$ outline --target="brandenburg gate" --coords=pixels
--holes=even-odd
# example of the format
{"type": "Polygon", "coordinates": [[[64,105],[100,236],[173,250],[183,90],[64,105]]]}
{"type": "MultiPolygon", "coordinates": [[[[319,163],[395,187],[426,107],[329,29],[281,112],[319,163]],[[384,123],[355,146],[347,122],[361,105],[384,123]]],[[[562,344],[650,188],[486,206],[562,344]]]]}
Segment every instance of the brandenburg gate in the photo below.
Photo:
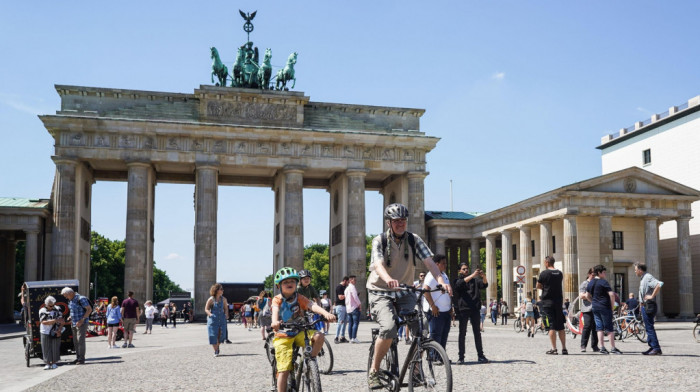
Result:
{"type": "MultiPolygon", "coordinates": [[[[61,108],[53,115],[39,116],[54,139],[56,173],[52,194],[53,210],[52,259],[46,275],[53,279],[78,278],[83,292],[89,287],[90,261],[91,191],[95,181],[128,181],[126,232],[125,290],[132,290],[139,301],[153,298],[154,197],[158,183],[194,184],[195,312],[201,316],[210,285],[216,282],[217,266],[218,186],[228,185],[269,187],[274,193],[274,212],[271,271],[285,265],[303,268],[303,188],[320,188],[329,191],[330,282],[335,285],[343,275],[357,274],[359,287],[363,287],[366,273],[365,249],[365,190],[379,191],[384,196],[384,205],[394,202],[404,202],[410,210],[409,230],[424,237],[424,180],[426,176],[426,157],[439,140],[420,131],[421,109],[314,102],[301,92],[228,87],[201,86],[190,94],[57,85],[56,89],[61,98],[61,108]]],[[[249,261],[231,261],[231,269],[235,264],[249,261]]],[[[247,246],[243,240],[235,246],[247,246]]]]}

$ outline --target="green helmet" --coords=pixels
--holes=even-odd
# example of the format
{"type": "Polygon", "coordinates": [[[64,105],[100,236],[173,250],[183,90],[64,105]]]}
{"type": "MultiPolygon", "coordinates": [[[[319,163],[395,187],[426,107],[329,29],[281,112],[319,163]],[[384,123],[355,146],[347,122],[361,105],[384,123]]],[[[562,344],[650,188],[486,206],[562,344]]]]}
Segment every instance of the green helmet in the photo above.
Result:
{"type": "Polygon", "coordinates": [[[292,278],[297,280],[297,283],[300,279],[300,278],[297,272],[294,268],[290,267],[284,267],[282,268],[276,272],[274,280],[275,285],[280,284],[280,282],[286,279],[292,278]]]}

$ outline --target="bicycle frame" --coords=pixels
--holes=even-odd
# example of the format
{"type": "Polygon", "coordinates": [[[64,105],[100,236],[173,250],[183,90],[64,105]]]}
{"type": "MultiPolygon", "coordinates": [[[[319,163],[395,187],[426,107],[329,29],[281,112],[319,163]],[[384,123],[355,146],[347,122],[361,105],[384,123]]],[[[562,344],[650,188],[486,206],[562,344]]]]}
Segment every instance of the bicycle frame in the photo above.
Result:
{"type": "MultiPolygon", "coordinates": [[[[289,373],[289,377],[287,381],[288,386],[287,390],[298,391],[300,387],[299,383],[301,382],[305,369],[308,369],[308,361],[316,361],[316,358],[311,357],[312,347],[307,331],[311,331],[316,332],[315,325],[323,319],[320,319],[313,322],[301,324],[291,323],[282,323],[283,328],[299,328],[299,333],[303,333],[304,339],[304,347],[294,345],[292,359],[293,368],[289,373]],[[303,358],[300,363],[298,361],[300,354],[298,349],[303,348],[303,358]]],[[[276,358],[271,361],[271,362],[275,391],[277,386],[277,377],[276,358]]]]}

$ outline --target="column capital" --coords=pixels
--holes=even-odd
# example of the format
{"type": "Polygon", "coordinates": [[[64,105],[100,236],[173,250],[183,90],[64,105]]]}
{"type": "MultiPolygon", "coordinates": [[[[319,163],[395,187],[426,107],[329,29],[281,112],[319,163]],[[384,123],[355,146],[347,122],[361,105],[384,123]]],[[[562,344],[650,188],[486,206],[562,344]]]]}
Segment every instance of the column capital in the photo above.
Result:
{"type": "Polygon", "coordinates": [[[152,165],[150,161],[130,160],[131,161],[126,161],[126,164],[127,168],[134,167],[141,167],[152,168],[152,165]]]}
{"type": "Polygon", "coordinates": [[[679,222],[688,221],[691,219],[692,219],[692,217],[686,216],[680,216],[682,217],[678,217],[674,219],[679,222]]]}
{"type": "Polygon", "coordinates": [[[495,239],[497,236],[497,234],[493,233],[491,234],[486,235],[485,239],[491,240],[495,239]]]}
{"type": "Polygon", "coordinates": [[[219,165],[218,163],[208,162],[201,162],[195,164],[195,171],[204,170],[214,170],[219,171],[219,165]]]}
{"type": "Polygon", "coordinates": [[[425,179],[429,174],[429,172],[423,171],[411,171],[406,173],[407,178],[412,179],[425,179]]]}
{"type": "Polygon", "coordinates": [[[40,229],[36,229],[33,228],[29,229],[23,229],[23,232],[26,234],[38,234],[42,231],[40,229]]]}
{"type": "Polygon", "coordinates": [[[306,166],[302,165],[285,165],[282,170],[284,174],[291,173],[296,173],[303,174],[306,168],[306,166]]]}
{"type": "Polygon", "coordinates": [[[51,158],[54,162],[56,164],[67,164],[76,165],[80,162],[79,161],[78,159],[74,157],[56,156],[52,156],[51,158]]]}
{"type": "Polygon", "coordinates": [[[353,168],[351,169],[347,169],[345,173],[349,177],[364,177],[368,174],[370,170],[369,169],[357,168],[353,168]]]}

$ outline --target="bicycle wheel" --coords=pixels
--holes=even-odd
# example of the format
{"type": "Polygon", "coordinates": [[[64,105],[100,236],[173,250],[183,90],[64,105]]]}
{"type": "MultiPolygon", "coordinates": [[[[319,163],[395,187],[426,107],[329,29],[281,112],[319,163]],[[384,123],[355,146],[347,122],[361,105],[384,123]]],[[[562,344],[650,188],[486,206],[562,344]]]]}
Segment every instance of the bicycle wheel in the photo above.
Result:
{"type": "Polygon", "coordinates": [[[306,362],[306,367],[302,375],[302,380],[301,384],[302,388],[301,391],[318,392],[322,392],[321,386],[320,375],[318,365],[315,359],[308,359],[306,362]]]}
{"type": "Polygon", "coordinates": [[[522,324],[520,319],[516,319],[513,324],[515,332],[518,333],[522,332],[522,324]]]}
{"type": "Polygon", "coordinates": [[[427,341],[423,342],[412,358],[407,373],[409,391],[452,391],[452,377],[450,361],[443,347],[435,341],[427,341]]]}
{"type": "Polygon", "coordinates": [[[635,325],[634,329],[636,338],[643,343],[647,343],[647,340],[646,329],[643,323],[638,321],[636,323],[635,321],[635,325]]]}
{"type": "Polygon", "coordinates": [[[323,374],[330,374],[332,370],[334,362],[333,352],[330,344],[328,340],[324,340],[324,345],[317,355],[316,360],[318,364],[319,371],[323,374]]]}
{"type": "Polygon", "coordinates": [[[270,363],[272,363],[275,359],[274,348],[273,344],[274,336],[274,332],[272,332],[268,334],[268,335],[264,346],[266,351],[267,357],[270,363]]]}
{"type": "Polygon", "coordinates": [[[696,342],[700,343],[700,323],[697,323],[694,328],[693,331],[693,335],[696,342]]]}
{"type": "MultiPolygon", "coordinates": [[[[400,388],[399,387],[398,379],[396,375],[398,373],[397,352],[396,346],[393,343],[392,345],[383,359],[380,364],[380,368],[378,372],[379,377],[384,387],[380,390],[388,392],[398,392],[400,388]],[[395,368],[395,372],[391,371],[395,368]]],[[[369,373],[374,355],[374,341],[370,347],[367,369],[368,375],[369,373]]]]}

